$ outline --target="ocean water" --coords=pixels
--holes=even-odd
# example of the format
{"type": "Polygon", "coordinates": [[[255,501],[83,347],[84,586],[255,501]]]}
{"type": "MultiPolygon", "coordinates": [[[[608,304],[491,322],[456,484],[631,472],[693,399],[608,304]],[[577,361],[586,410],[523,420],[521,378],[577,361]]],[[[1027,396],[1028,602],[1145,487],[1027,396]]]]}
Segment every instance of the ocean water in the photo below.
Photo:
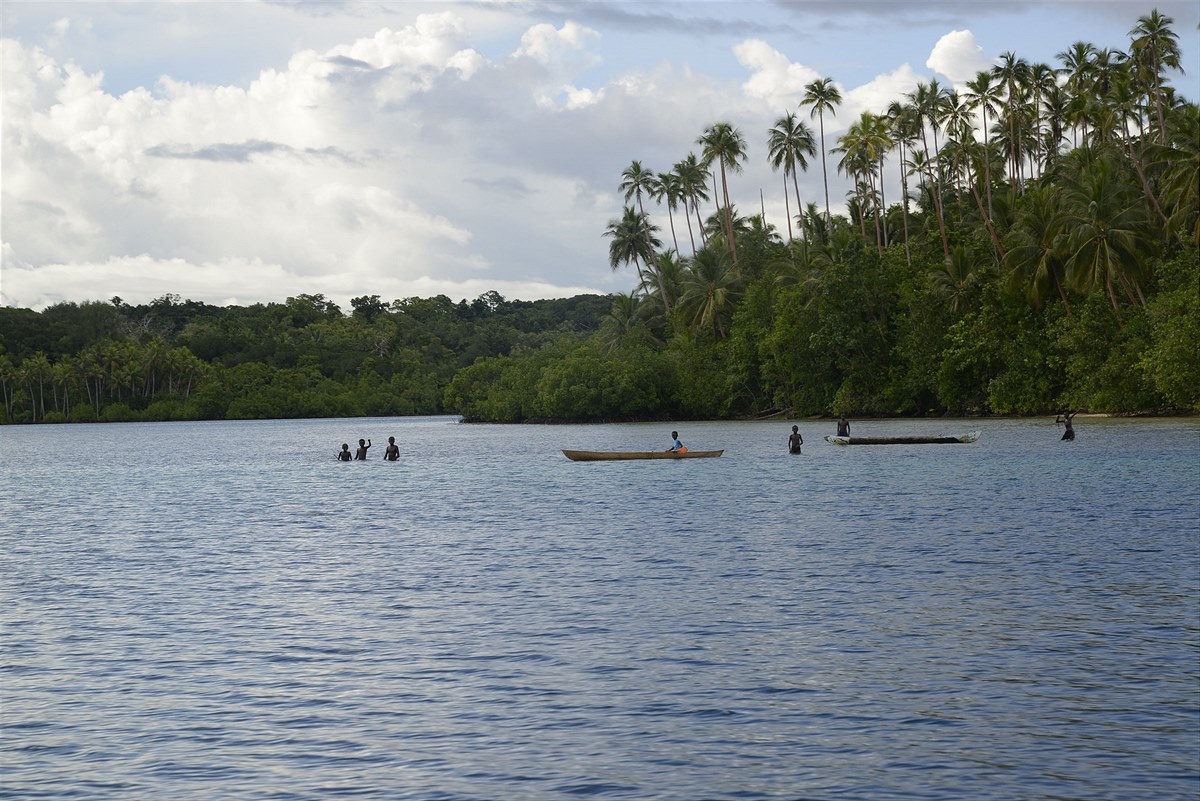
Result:
{"type": "Polygon", "coordinates": [[[1194,801],[1200,794],[1200,420],[1077,418],[1077,441],[1061,442],[1052,420],[852,421],[854,434],[983,432],[974,445],[836,447],[822,441],[832,421],[800,421],[804,454],[785,453],[792,421],[572,426],[467,426],[447,418],[0,427],[0,795],[7,799],[401,799],[479,801],[498,799],[994,799],[1194,801]],[[725,448],[720,460],[570,463],[559,449],[665,450],[673,427],[691,449],[725,448]],[[374,441],[368,462],[336,463],[335,450],[364,436],[374,441]],[[398,438],[401,461],[382,461],[387,435],[398,438]]]}

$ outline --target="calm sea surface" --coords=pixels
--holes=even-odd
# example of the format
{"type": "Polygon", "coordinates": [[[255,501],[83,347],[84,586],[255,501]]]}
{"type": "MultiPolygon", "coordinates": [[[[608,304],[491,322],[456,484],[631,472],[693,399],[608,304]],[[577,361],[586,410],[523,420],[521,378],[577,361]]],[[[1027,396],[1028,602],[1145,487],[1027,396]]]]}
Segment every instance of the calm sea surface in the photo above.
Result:
{"type": "Polygon", "coordinates": [[[453,799],[894,799],[1195,801],[1200,795],[1200,421],[1077,419],[1078,440],[1064,444],[1052,420],[852,421],[854,434],[983,432],[975,445],[837,447],[820,441],[832,422],[800,422],[804,454],[785,454],[791,422],[502,427],[423,418],[0,427],[0,795],[7,799],[453,799]],[[573,464],[559,449],[666,449],[673,427],[692,449],[726,448],[723,459],[573,464]],[[364,436],[375,442],[367,463],[336,463],[335,450],[364,436]],[[387,435],[401,443],[400,463],[382,461],[387,435]]]}

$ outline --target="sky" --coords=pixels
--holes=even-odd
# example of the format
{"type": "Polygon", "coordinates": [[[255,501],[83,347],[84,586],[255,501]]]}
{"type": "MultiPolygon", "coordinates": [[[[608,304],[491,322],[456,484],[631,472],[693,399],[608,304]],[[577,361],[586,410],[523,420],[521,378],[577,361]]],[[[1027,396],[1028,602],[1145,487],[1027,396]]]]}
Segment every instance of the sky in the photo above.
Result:
{"type": "MultiPolygon", "coordinates": [[[[745,136],[748,157],[741,173],[729,177],[733,204],[787,233],[782,178],[767,162],[767,132],[783,114],[797,111],[818,130],[799,103],[806,83],[832,77],[845,102],[824,124],[827,147],[863,111],[879,112],[923,81],[958,87],[1008,50],[1029,61],[1051,63],[1076,40],[1124,50],[1137,19],[1155,8],[1174,19],[1185,67],[1170,80],[1191,101],[1200,96],[1200,5],[1193,1],[943,0],[670,0],[410,2],[243,0],[220,2],[70,2],[6,0],[0,6],[3,99],[0,108],[0,305],[39,309],[64,301],[110,300],[144,303],[167,294],[218,305],[278,302],[300,294],[321,294],[348,310],[354,296],[475,298],[488,291],[523,300],[630,291],[636,282],[632,268],[610,266],[605,228],[622,213],[621,173],[635,160],[660,173],[701,148],[695,142],[714,122],[730,122],[745,136]]],[[[820,159],[800,176],[804,202],[823,200],[820,159]]],[[[850,187],[829,159],[830,199],[839,206],[850,187]]],[[[667,210],[647,207],[664,243],[673,244],[667,210]]],[[[691,255],[686,225],[674,218],[680,253],[691,255]]]]}

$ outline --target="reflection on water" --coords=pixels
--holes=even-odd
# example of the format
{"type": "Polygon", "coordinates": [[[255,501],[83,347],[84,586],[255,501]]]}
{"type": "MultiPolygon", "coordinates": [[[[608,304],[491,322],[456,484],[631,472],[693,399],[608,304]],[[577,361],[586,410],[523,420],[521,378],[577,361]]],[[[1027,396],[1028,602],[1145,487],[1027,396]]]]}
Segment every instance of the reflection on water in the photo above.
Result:
{"type": "Polygon", "coordinates": [[[438,799],[560,798],[711,799],[1194,799],[1198,788],[1200,424],[1184,420],[1076,420],[1078,440],[1063,444],[1051,421],[854,421],[855,434],[984,432],[975,445],[836,447],[819,441],[833,424],[800,421],[804,454],[785,453],[792,422],[530,427],[474,426],[426,418],[0,428],[0,533],[4,792],[7,798],[438,799]],[[573,464],[559,449],[666,449],[672,427],[691,448],[726,448],[721,459],[573,464]],[[402,447],[401,462],[337,463],[339,443],[394,435],[402,447]]]}

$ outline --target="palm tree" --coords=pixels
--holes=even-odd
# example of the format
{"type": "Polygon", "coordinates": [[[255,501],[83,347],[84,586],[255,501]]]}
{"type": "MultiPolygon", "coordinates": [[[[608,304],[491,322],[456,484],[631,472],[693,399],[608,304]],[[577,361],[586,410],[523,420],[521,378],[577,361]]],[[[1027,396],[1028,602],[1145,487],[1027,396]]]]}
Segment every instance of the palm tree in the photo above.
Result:
{"type": "Polygon", "coordinates": [[[647,282],[647,270],[654,259],[654,253],[662,243],[654,236],[658,226],[651,225],[646,217],[631,206],[625,206],[622,218],[609,221],[604,235],[612,237],[609,250],[610,266],[615,272],[620,266],[633,263],[638,273],[640,283],[647,282]],[[642,268],[645,263],[647,269],[642,268]]]}
{"type": "Polygon", "coordinates": [[[613,299],[613,304],[608,314],[601,322],[598,332],[598,338],[608,352],[612,352],[623,346],[641,344],[660,345],[651,332],[649,325],[652,314],[650,302],[643,296],[633,293],[617,293],[613,299]]]}
{"type": "MultiPolygon", "coordinates": [[[[1000,101],[999,86],[992,83],[993,75],[988,71],[979,71],[974,80],[967,82],[965,96],[969,110],[978,110],[981,115],[985,150],[990,150],[990,142],[988,136],[988,114],[995,116],[1000,101]]],[[[990,157],[984,160],[984,179],[988,213],[989,217],[994,216],[991,187],[990,157]]]]}
{"type": "Polygon", "coordinates": [[[776,121],[775,125],[768,133],[768,157],[773,170],[783,169],[784,181],[785,208],[788,216],[788,239],[792,239],[792,219],[787,191],[787,177],[791,174],[797,205],[798,213],[803,207],[799,191],[797,174],[798,169],[807,171],[808,163],[806,156],[815,156],[816,146],[811,128],[791,112],[776,121]]]}
{"type": "Polygon", "coordinates": [[[962,245],[956,245],[951,252],[950,258],[940,265],[930,268],[929,279],[935,293],[946,299],[952,312],[958,314],[964,311],[972,288],[977,282],[977,275],[974,262],[968,249],[962,245]]]}
{"type": "MultiPolygon", "coordinates": [[[[686,199],[685,208],[690,207],[695,216],[697,225],[700,229],[702,241],[704,240],[703,222],[700,213],[700,202],[706,202],[710,199],[707,191],[705,170],[693,152],[689,153],[687,157],[674,165],[673,172],[678,177],[680,189],[686,199]]],[[[693,256],[697,249],[691,226],[691,217],[685,215],[688,220],[689,233],[692,243],[693,256]]]]}
{"type": "Polygon", "coordinates": [[[1058,160],[1062,144],[1065,139],[1067,121],[1069,117],[1068,108],[1069,97],[1068,93],[1056,84],[1047,92],[1044,102],[1044,108],[1047,127],[1042,136],[1042,150],[1045,160],[1045,172],[1051,171],[1058,160]]]}
{"type": "Polygon", "coordinates": [[[1190,103],[1180,108],[1171,110],[1168,116],[1168,128],[1170,136],[1166,145],[1157,146],[1151,151],[1154,164],[1161,171],[1160,190],[1163,203],[1168,214],[1168,231],[1189,233],[1196,245],[1200,247],[1200,106],[1190,103]]]}
{"type": "Polygon", "coordinates": [[[1145,305],[1137,278],[1144,261],[1149,240],[1144,206],[1130,191],[1129,183],[1117,175],[1118,165],[1110,153],[1084,165],[1067,188],[1064,222],[1069,232],[1067,247],[1069,273],[1076,287],[1084,292],[1103,286],[1114,310],[1119,309],[1114,284],[1119,284],[1134,305],[1145,305]]]}
{"type": "Polygon", "coordinates": [[[1171,67],[1183,73],[1177,35],[1169,28],[1175,20],[1160,14],[1156,8],[1148,15],[1140,17],[1137,25],[1128,33],[1134,39],[1131,43],[1131,56],[1148,67],[1151,84],[1151,96],[1158,124],[1159,144],[1166,144],[1166,128],[1163,107],[1163,86],[1162,75],[1164,68],[1171,67]]]}
{"type": "Polygon", "coordinates": [[[703,134],[697,139],[696,143],[703,146],[702,163],[711,169],[714,164],[720,165],[721,189],[724,205],[725,227],[728,243],[735,267],[737,263],[736,241],[733,232],[731,212],[731,202],[729,198],[727,172],[741,173],[742,164],[747,158],[745,137],[728,122],[719,122],[706,128],[703,134]]]}
{"type": "Polygon", "coordinates": [[[804,98],[800,102],[800,106],[811,105],[810,119],[815,116],[819,118],[823,173],[826,207],[826,218],[827,224],[831,220],[827,173],[825,136],[824,132],[823,117],[826,110],[835,116],[837,107],[842,103],[842,96],[839,90],[831,78],[822,78],[809,83],[805,88],[804,98]]]}
{"type": "Polygon", "coordinates": [[[915,90],[906,95],[914,110],[923,146],[922,152],[912,154],[910,160],[914,165],[918,164],[928,177],[928,185],[943,247],[944,260],[949,260],[950,256],[948,238],[946,233],[940,176],[935,173],[935,167],[938,163],[936,132],[936,121],[941,99],[941,91],[934,80],[928,84],[919,83],[915,90]],[[932,123],[934,130],[935,140],[934,155],[930,157],[925,121],[932,123]]]}
{"type": "Polygon", "coordinates": [[[899,158],[902,195],[902,221],[904,232],[904,245],[907,264],[911,267],[912,262],[909,239],[909,204],[907,159],[905,153],[905,148],[910,148],[915,143],[918,121],[913,106],[893,100],[888,106],[885,116],[890,126],[889,133],[894,146],[899,148],[900,160],[899,158]]]}
{"type": "Polygon", "coordinates": [[[682,314],[694,331],[710,331],[720,340],[727,333],[728,321],[741,287],[741,280],[736,267],[722,248],[705,247],[685,267],[679,306],[682,314]]]}
{"type": "Polygon", "coordinates": [[[1025,90],[1031,78],[1030,66],[1025,60],[1017,57],[1014,52],[1010,51],[1001,54],[1001,63],[992,68],[993,74],[1005,91],[1006,118],[1008,125],[1009,162],[1010,166],[1010,183],[1014,186],[1018,185],[1020,178],[1020,154],[1017,148],[1018,138],[1016,127],[1018,116],[1018,108],[1024,98],[1025,90]]]}
{"type": "Polygon", "coordinates": [[[673,211],[678,208],[681,201],[685,200],[680,179],[675,172],[659,173],[654,186],[654,197],[657,202],[665,202],[667,206],[669,223],[675,252],[679,251],[678,243],[673,218],[673,211]]]}
{"type": "Polygon", "coordinates": [[[1108,98],[1107,108],[1119,125],[1118,132],[1140,181],[1143,192],[1149,204],[1166,227],[1168,223],[1168,218],[1161,206],[1148,180],[1144,164],[1139,152],[1145,150],[1144,141],[1135,149],[1135,138],[1131,132],[1129,123],[1132,119],[1140,122],[1137,93],[1133,86],[1134,82],[1131,68],[1124,78],[1113,85],[1108,98]]]}
{"type": "Polygon", "coordinates": [[[833,150],[845,154],[838,167],[849,175],[864,178],[866,183],[858,193],[860,211],[864,216],[868,209],[868,199],[875,226],[877,247],[881,252],[887,235],[881,229],[881,196],[876,187],[876,166],[880,169],[879,180],[882,185],[882,169],[883,157],[891,147],[891,141],[887,134],[887,126],[882,117],[864,111],[858,120],[850,126],[845,134],[839,138],[839,147],[833,150]]]}
{"type": "Polygon", "coordinates": [[[1025,196],[1021,210],[1006,239],[1009,246],[1002,263],[1008,272],[1010,286],[1023,292],[1031,306],[1041,309],[1052,287],[1063,302],[1068,315],[1072,314],[1065,286],[1066,276],[1064,252],[1066,243],[1065,230],[1065,219],[1060,207],[1060,193],[1056,187],[1036,186],[1025,196]]]}
{"type": "Polygon", "coordinates": [[[1047,160],[1040,156],[1043,139],[1041,126],[1044,108],[1042,99],[1057,89],[1056,71],[1045,63],[1036,63],[1030,66],[1030,88],[1032,92],[1035,137],[1036,143],[1034,151],[1039,176],[1045,168],[1047,160]]]}
{"type": "Polygon", "coordinates": [[[1064,87],[1070,95],[1069,105],[1072,109],[1073,127],[1082,127],[1085,139],[1087,135],[1087,114],[1091,64],[1096,49],[1094,45],[1081,41],[1075,41],[1068,50],[1059,52],[1056,56],[1063,64],[1058,73],[1066,76],[1064,87]]]}
{"type": "Polygon", "coordinates": [[[628,203],[631,198],[636,197],[638,211],[646,218],[643,202],[643,195],[654,197],[657,183],[657,178],[655,173],[644,168],[639,160],[635,160],[622,173],[619,189],[624,192],[624,200],[628,203]]]}

